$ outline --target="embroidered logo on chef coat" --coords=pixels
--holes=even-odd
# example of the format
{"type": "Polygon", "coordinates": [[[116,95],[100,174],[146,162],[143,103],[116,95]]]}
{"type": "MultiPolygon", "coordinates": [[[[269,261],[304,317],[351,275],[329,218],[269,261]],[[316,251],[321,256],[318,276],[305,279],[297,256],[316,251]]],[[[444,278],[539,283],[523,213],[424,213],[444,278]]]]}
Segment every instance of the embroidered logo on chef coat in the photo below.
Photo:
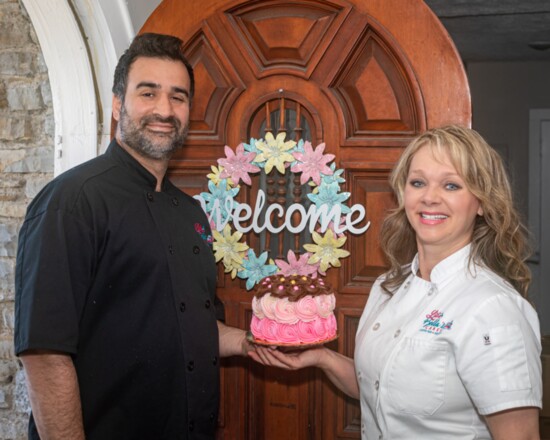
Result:
{"type": "Polygon", "coordinates": [[[206,230],[204,226],[198,223],[195,223],[194,227],[196,231],[207,244],[212,245],[212,244],[214,240],[212,235],[206,233],[206,230]]]}
{"type": "Polygon", "coordinates": [[[426,315],[426,317],[423,322],[422,328],[420,330],[421,332],[425,332],[433,334],[439,334],[446,330],[450,330],[453,324],[452,320],[448,322],[443,321],[444,313],[437,310],[433,310],[430,314],[426,315]]]}

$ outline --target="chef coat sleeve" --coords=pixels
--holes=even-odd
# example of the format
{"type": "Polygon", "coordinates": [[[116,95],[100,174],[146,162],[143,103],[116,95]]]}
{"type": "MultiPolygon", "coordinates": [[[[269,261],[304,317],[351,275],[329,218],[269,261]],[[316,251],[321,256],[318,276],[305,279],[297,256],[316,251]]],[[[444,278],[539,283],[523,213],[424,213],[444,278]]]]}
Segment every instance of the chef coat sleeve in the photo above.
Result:
{"type": "Polygon", "coordinates": [[[73,354],[77,351],[79,317],[83,308],[93,269],[93,234],[85,223],[71,214],[59,209],[47,209],[27,216],[20,232],[16,265],[15,294],[15,353],[19,354],[30,349],[42,349],[59,351],[73,354]]]}
{"type": "Polygon", "coordinates": [[[542,385],[541,350],[539,322],[535,311],[522,297],[505,294],[492,296],[483,301],[469,320],[464,322],[466,328],[463,339],[458,343],[455,351],[458,373],[480,414],[485,415],[513,408],[526,407],[542,407],[542,385]]]}

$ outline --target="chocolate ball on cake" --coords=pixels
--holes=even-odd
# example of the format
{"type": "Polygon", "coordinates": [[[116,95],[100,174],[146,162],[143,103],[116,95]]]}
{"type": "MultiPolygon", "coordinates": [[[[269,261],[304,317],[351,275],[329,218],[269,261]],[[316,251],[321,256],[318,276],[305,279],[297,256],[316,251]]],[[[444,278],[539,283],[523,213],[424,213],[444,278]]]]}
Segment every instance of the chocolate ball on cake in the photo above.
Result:
{"type": "Polygon", "coordinates": [[[299,275],[284,276],[279,274],[264,278],[255,288],[252,304],[253,315],[251,323],[251,332],[256,342],[293,346],[315,344],[329,341],[335,338],[337,334],[337,326],[334,314],[335,302],[334,289],[322,279],[299,275]]]}

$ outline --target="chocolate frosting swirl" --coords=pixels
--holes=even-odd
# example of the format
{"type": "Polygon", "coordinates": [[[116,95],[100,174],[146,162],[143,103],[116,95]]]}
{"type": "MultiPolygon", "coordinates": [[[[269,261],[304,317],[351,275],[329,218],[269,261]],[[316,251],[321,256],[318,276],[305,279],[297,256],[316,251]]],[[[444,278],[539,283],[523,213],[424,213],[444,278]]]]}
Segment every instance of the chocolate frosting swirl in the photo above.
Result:
{"type": "Polygon", "coordinates": [[[269,293],[274,297],[282,298],[287,297],[290,302],[295,302],[308,295],[314,296],[323,295],[329,295],[335,293],[331,286],[323,280],[319,278],[311,278],[310,276],[298,275],[285,276],[281,275],[273,275],[263,279],[256,285],[254,295],[258,299],[269,293]]]}

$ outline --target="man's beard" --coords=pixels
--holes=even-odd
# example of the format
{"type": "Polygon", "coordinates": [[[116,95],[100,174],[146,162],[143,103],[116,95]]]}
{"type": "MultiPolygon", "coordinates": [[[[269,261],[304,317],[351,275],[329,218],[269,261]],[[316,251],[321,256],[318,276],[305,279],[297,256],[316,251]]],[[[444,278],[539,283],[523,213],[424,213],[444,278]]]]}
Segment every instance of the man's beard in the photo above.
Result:
{"type": "Polygon", "coordinates": [[[120,113],[120,140],[143,156],[153,159],[170,159],[173,153],[183,145],[188,132],[189,125],[187,124],[182,128],[181,121],[173,116],[163,118],[154,114],[143,117],[138,123],[134,122],[129,116],[123,103],[120,113]],[[169,123],[174,127],[174,131],[170,133],[147,133],[147,124],[152,122],[169,123]]]}

